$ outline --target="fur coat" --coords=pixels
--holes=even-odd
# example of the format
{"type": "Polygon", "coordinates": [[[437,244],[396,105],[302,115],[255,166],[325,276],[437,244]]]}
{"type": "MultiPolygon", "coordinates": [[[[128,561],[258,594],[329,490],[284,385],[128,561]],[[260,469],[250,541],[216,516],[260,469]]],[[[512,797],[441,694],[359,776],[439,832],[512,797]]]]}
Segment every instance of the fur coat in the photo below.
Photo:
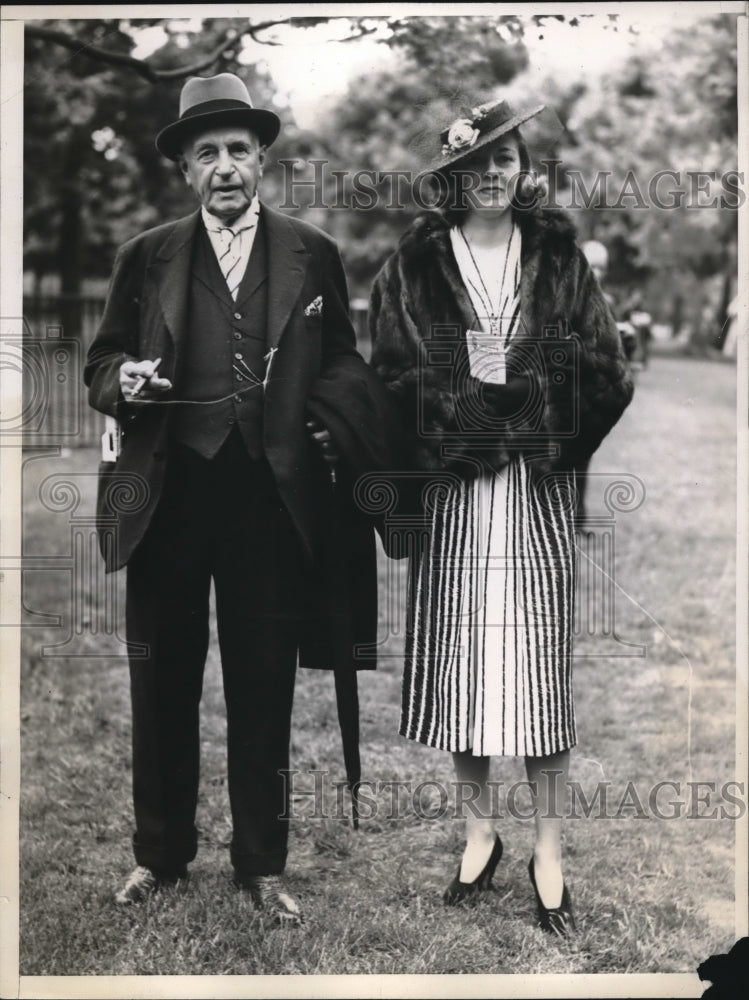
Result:
{"type": "Polygon", "coordinates": [[[496,470],[508,464],[512,455],[522,451],[535,477],[584,466],[631,401],[633,385],[613,317],[597,282],[576,241],[573,224],[559,210],[541,209],[517,214],[522,236],[521,323],[506,355],[508,386],[525,386],[523,400],[508,411],[505,386],[489,386],[470,377],[465,332],[475,324],[475,315],[452,251],[449,225],[439,213],[428,212],[415,220],[377,276],[372,290],[369,318],[373,349],[371,362],[397,400],[403,428],[403,468],[431,473],[447,470],[469,478],[488,465],[496,470]]]}

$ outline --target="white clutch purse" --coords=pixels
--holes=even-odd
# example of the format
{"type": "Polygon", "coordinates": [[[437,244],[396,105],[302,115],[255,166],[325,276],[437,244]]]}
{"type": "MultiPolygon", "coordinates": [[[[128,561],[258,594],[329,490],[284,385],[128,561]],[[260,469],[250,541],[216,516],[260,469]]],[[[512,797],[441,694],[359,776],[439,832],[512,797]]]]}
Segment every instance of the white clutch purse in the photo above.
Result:
{"type": "Polygon", "coordinates": [[[102,451],[102,461],[107,462],[116,462],[119,456],[120,450],[120,430],[119,425],[116,419],[110,416],[105,416],[105,429],[101,439],[102,451]]]}

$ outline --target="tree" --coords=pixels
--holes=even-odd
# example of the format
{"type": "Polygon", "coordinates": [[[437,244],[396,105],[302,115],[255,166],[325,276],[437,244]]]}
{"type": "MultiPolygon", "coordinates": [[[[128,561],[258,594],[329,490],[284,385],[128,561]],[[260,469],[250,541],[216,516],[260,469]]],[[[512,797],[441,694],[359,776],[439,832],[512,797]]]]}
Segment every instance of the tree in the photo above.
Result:
{"type": "MultiPolygon", "coordinates": [[[[181,58],[160,65],[161,60],[149,60],[135,57],[127,51],[121,51],[108,40],[106,45],[100,44],[102,36],[100,30],[94,40],[87,38],[87,33],[70,22],[65,22],[65,30],[50,24],[39,25],[29,24],[26,29],[26,38],[62,47],[93,62],[133,72],[152,84],[179,81],[213,67],[223,59],[230,59],[235,54],[231,50],[241,46],[242,39],[248,37],[263,44],[277,44],[265,35],[272,28],[293,23],[296,27],[307,28],[330,21],[328,17],[296,17],[292,18],[278,18],[257,22],[247,19],[226,22],[210,47],[193,50],[186,59],[184,53],[171,53],[181,58]]],[[[170,19],[155,21],[134,20],[120,23],[133,28],[163,24],[165,31],[185,37],[170,19]]],[[[376,29],[365,24],[369,19],[352,19],[352,33],[347,40],[371,33],[376,29]]]]}
{"type": "Polygon", "coordinates": [[[647,60],[638,53],[620,69],[603,78],[596,90],[579,91],[570,108],[568,141],[563,156],[568,169],[577,169],[591,187],[596,171],[608,172],[609,206],[624,189],[636,192],[617,208],[595,205],[582,212],[584,234],[604,241],[611,251],[610,279],[623,289],[644,286],[648,308],[661,322],[676,319],[675,335],[685,310],[694,342],[721,344],[737,257],[737,216],[718,181],[702,181],[710,191],[695,197],[694,171],[714,171],[719,175],[737,167],[737,112],[736,16],[718,15],[700,20],[699,27],[677,28],[667,40],[659,58],[647,60]],[[663,170],[675,170],[679,179],[664,177],[655,190],[652,181],[663,170]]]}
{"type": "MultiPolygon", "coordinates": [[[[96,48],[106,39],[108,60],[68,56],[67,47],[50,50],[47,32],[57,37],[61,31],[50,23],[27,30],[24,142],[25,268],[40,280],[46,273],[58,274],[60,292],[71,304],[63,319],[66,331],[76,336],[79,326],[75,302],[81,291],[83,278],[108,275],[116,248],[130,236],[166,218],[181,214],[194,204],[176,170],[157,153],[152,140],[160,128],[173,117],[183,79],[176,77],[159,78],[154,84],[135,72],[123,77],[122,66],[135,45],[131,25],[101,20],[65,22],[67,30],[96,48]]],[[[269,100],[274,88],[267,76],[251,67],[239,67],[226,47],[221,52],[222,65],[242,76],[260,100],[269,100]]],[[[200,62],[201,54],[217,52],[216,38],[226,38],[226,20],[205,20],[199,37],[191,41],[193,59],[200,62]]],[[[152,58],[153,73],[179,59],[186,66],[178,27],[168,27],[167,41],[152,58]]]]}
{"type": "MultiPolygon", "coordinates": [[[[356,295],[366,296],[375,274],[426,197],[427,188],[412,188],[412,177],[432,163],[439,150],[438,134],[443,126],[478,103],[489,100],[527,65],[527,53],[522,40],[522,25],[516,17],[457,17],[450,18],[426,17],[394,23],[391,41],[397,61],[391,70],[365,74],[351,81],[347,91],[325,115],[310,142],[315,156],[328,164],[326,172],[317,166],[317,176],[324,177],[322,201],[332,207],[323,222],[342,246],[349,280],[356,295]],[[369,174],[357,183],[355,175],[363,170],[369,174]],[[399,179],[396,171],[409,175],[399,179]]],[[[299,163],[300,179],[314,176],[312,166],[303,171],[299,163]]]]}
{"type": "MultiPolygon", "coordinates": [[[[282,191],[283,171],[272,163],[293,157],[307,159],[316,153],[338,163],[389,169],[398,146],[405,155],[429,115],[452,113],[463,95],[489,94],[493,87],[513,77],[526,64],[523,31],[543,26],[544,16],[523,20],[513,14],[491,17],[387,17],[243,19],[205,18],[197,31],[186,22],[172,19],[47,21],[26,24],[25,151],[25,266],[40,281],[45,274],[58,274],[61,293],[72,301],[80,294],[84,277],[108,275],[116,248],[129,236],[190,209],[194,203],[175,168],[158,156],[152,138],[174,115],[180,88],[188,75],[230,70],[243,77],[258,104],[275,105],[287,127],[276,142],[265,184],[272,191],[282,191]],[[372,35],[400,54],[404,79],[363,80],[340,106],[322,135],[305,134],[295,126],[290,108],[278,107],[273,81],[255,65],[245,65],[242,48],[250,41],[278,45],[281,30],[305,31],[333,21],[344,26],[343,42],[372,35]],[[136,34],[143,27],[161,27],[167,40],[147,59],[134,58],[136,34]]],[[[350,243],[360,281],[372,270],[364,243],[373,216],[344,220],[341,212],[318,217],[350,243]]],[[[375,247],[375,258],[393,238],[392,218],[375,247]]],[[[77,333],[77,320],[72,307],[66,318],[66,331],[77,333]]]]}

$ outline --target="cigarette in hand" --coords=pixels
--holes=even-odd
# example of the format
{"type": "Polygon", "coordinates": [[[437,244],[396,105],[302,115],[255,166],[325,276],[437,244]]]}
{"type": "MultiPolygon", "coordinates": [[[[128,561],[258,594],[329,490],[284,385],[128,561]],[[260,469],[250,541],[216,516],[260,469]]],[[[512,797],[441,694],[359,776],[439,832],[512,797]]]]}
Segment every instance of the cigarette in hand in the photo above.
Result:
{"type": "Polygon", "coordinates": [[[151,376],[139,376],[132,389],[132,394],[136,395],[140,393],[148,380],[155,375],[162,360],[160,356],[159,358],[155,359],[153,363],[153,370],[151,376]]]}

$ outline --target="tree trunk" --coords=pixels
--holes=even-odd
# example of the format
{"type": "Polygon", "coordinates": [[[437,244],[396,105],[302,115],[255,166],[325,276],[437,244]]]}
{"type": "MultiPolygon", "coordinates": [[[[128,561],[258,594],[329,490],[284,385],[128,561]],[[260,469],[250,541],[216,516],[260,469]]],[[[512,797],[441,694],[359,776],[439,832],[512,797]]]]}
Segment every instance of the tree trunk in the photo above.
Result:
{"type": "Polygon", "coordinates": [[[67,339],[79,339],[81,331],[81,304],[80,299],[83,276],[84,240],[82,215],[83,201],[80,187],[83,153],[81,131],[75,130],[65,154],[64,184],[60,187],[61,220],[57,253],[57,268],[60,278],[60,321],[63,328],[63,336],[67,339]]]}
{"type": "Polygon", "coordinates": [[[677,338],[681,328],[683,316],[683,298],[681,293],[677,292],[674,296],[671,315],[672,337],[677,338]]]}

